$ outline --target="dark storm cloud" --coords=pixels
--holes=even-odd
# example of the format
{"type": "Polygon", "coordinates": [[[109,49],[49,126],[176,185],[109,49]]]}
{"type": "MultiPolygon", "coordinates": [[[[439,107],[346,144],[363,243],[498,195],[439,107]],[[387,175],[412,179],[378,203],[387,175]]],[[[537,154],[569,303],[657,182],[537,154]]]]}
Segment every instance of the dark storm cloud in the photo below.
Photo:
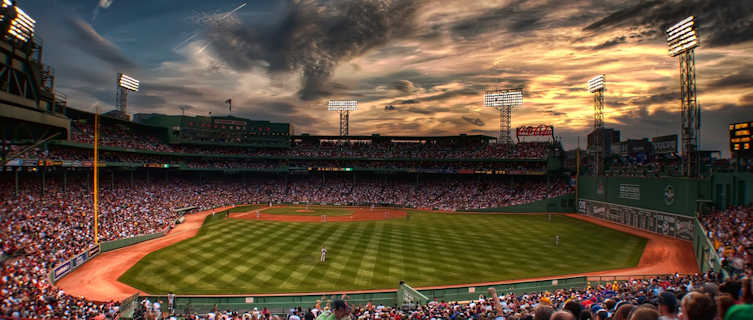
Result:
{"type": "Polygon", "coordinates": [[[152,95],[141,94],[137,95],[129,96],[129,105],[132,106],[143,107],[147,108],[152,107],[161,107],[167,105],[167,100],[160,96],[152,95]]]}
{"type": "Polygon", "coordinates": [[[427,107],[410,107],[406,109],[407,112],[411,112],[411,113],[428,115],[433,114],[444,112],[452,112],[453,108],[448,107],[434,106],[429,106],[427,107]]]}
{"type": "MultiPolygon", "coordinates": [[[[488,10],[484,12],[453,23],[449,28],[452,35],[460,39],[470,40],[480,35],[492,32],[508,32],[514,35],[520,35],[527,32],[549,28],[567,27],[580,24],[585,20],[593,19],[594,14],[586,11],[581,11],[568,16],[552,16],[551,13],[562,9],[572,4],[572,2],[555,0],[532,5],[529,0],[516,0],[502,7],[488,10]]],[[[505,44],[511,48],[522,44],[509,41],[505,44]]]]}
{"type": "Polygon", "coordinates": [[[296,129],[296,134],[303,133],[311,133],[311,128],[317,123],[321,123],[320,119],[312,117],[304,113],[297,111],[299,108],[292,104],[286,102],[276,101],[266,101],[258,102],[244,101],[239,103],[239,112],[234,110],[233,115],[243,117],[250,119],[257,119],[266,120],[274,122],[278,122],[291,123],[296,129]]]}
{"type": "Polygon", "coordinates": [[[460,96],[466,96],[479,95],[481,91],[480,86],[479,88],[473,87],[456,90],[447,91],[432,95],[423,97],[408,99],[396,100],[392,102],[392,104],[401,105],[405,105],[418,104],[424,102],[431,102],[444,100],[460,96]]]}
{"type": "Polygon", "coordinates": [[[282,114],[295,113],[297,109],[297,107],[289,103],[283,102],[264,102],[257,105],[261,108],[259,109],[267,110],[271,112],[278,113],[282,114]]]}
{"type": "Polygon", "coordinates": [[[483,13],[458,22],[450,26],[450,30],[453,35],[462,38],[471,39],[483,34],[493,31],[499,31],[504,28],[512,32],[523,32],[537,29],[541,20],[545,13],[540,9],[526,10],[520,8],[527,0],[517,0],[503,7],[493,9],[483,13]]]}
{"type": "Polygon", "coordinates": [[[140,90],[147,92],[155,92],[177,94],[185,97],[194,98],[199,98],[206,97],[206,93],[201,90],[189,87],[169,84],[163,83],[145,82],[141,82],[140,90]]]}
{"type": "Polygon", "coordinates": [[[749,71],[750,69],[745,68],[745,70],[716,80],[710,83],[708,88],[711,89],[741,88],[749,88],[753,87],[753,75],[749,71]]]}
{"type": "Polygon", "coordinates": [[[302,100],[312,100],[329,94],[334,90],[329,82],[334,69],[341,61],[360,56],[369,49],[381,46],[394,39],[408,36],[414,33],[414,19],[422,0],[365,0],[334,2],[321,0],[311,1],[291,2],[287,8],[285,15],[280,23],[270,27],[231,23],[220,23],[210,26],[207,35],[215,52],[232,67],[245,70],[258,66],[264,66],[271,72],[283,72],[300,71],[302,75],[302,88],[298,94],[302,100]]]}
{"type": "Polygon", "coordinates": [[[638,106],[644,107],[659,104],[661,104],[672,101],[679,101],[679,94],[674,92],[669,92],[671,93],[666,93],[651,95],[647,97],[636,98],[631,101],[634,104],[638,106]]]}
{"type": "Polygon", "coordinates": [[[410,104],[416,104],[420,102],[419,100],[415,99],[407,99],[405,100],[400,100],[393,102],[396,104],[403,104],[401,105],[410,104]]]}
{"type": "Polygon", "coordinates": [[[86,22],[79,18],[68,18],[67,21],[70,27],[71,33],[68,39],[68,44],[105,62],[120,70],[131,70],[135,68],[135,64],[128,59],[118,47],[100,35],[86,22]]]}
{"type": "Polygon", "coordinates": [[[471,124],[479,127],[484,126],[484,122],[479,118],[474,118],[463,116],[462,115],[462,119],[471,124]]]}
{"type": "Polygon", "coordinates": [[[584,28],[585,31],[601,31],[618,27],[628,27],[645,26],[653,28],[656,32],[652,34],[646,34],[647,37],[658,38],[663,38],[668,27],[691,15],[696,16],[696,21],[700,24],[699,33],[704,43],[710,46],[721,46],[750,41],[753,37],[753,1],[736,1],[702,0],[686,1],[642,1],[638,3],[616,11],[584,28]]]}
{"type": "Polygon", "coordinates": [[[436,86],[445,84],[463,78],[471,76],[478,75],[478,73],[469,73],[442,75],[434,75],[428,74],[412,69],[407,69],[381,76],[362,79],[358,84],[359,88],[364,89],[372,89],[377,86],[389,86],[394,87],[394,83],[397,81],[409,81],[416,88],[430,89],[436,86]]]}
{"type": "Polygon", "coordinates": [[[415,92],[417,89],[413,83],[411,81],[407,80],[399,80],[393,83],[392,84],[392,88],[393,88],[403,93],[407,94],[415,92]]]}
{"type": "Polygon", "coordinates": [[[594,50],[598,50],[613,47],[617,45],[622,44],[626,42],[626,36],[621,36],[605,41],[605,42],[593,47],[594,50]]]}
{"type": "Polygon", "coordinates": [[[482,89],[483,88],[477,87],[470,87],[468,88],[463,88],[463,89],[447,91],[440,94],[419,98],[418,97],[419,102],[424,102],[439,101],[451,98],[462,96],[472,96],[479,95],[482,89]]]}

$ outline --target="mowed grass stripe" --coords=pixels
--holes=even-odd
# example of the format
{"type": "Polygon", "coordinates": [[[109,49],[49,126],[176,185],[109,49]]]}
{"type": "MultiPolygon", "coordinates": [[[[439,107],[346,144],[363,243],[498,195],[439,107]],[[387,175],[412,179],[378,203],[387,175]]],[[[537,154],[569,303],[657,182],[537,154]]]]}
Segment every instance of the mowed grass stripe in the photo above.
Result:
{"type": "Polygon", "coordinates": [[[150,293],[163,294],[172,291],[181,294],[226,294],[322,291],[395,288],[401,279],[414,286],[443,285],[536,277],[630,267],[637,264],[645,244],[644,239],[560,215],[531,215],[455,215],[411,210],[409,219],[360,222],[296,223],[227,219],[218,216],[208,218],[196,237],[149,254],[119,279],[123,282],[150,293]],[[327,262],[319,263],[319,251],[323,245],[328,249],[327,262]],[[560,246],[553,245],[556,234],[560,236],[560,246]]]}

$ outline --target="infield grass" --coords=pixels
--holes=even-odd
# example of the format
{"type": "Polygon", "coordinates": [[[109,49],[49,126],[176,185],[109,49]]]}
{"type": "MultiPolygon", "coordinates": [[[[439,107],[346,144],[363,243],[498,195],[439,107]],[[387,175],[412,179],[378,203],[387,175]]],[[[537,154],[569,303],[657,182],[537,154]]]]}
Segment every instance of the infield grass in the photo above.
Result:
{"type": "Polygon", "coordinates": [[[505,280],[560,275],[636,266],[646,243],[646,239],[564,216],[552,215],[550,222],[547,215],[456,215],[410,210],[409,219],[357,222],[299,223],[234,219],[223,219],[221,215],[209,217],[195,237],[151,253],[120,277],[120,281],[151,294],[165,294],[172,291],[178,294],[234,294],[325,291],[396,288],[401,279],[415,287],[505,280]],[[319,263],[321,246],[327,247],[327,262],[319,263]],[[554,247],[554,235],[560,235],[560,246],[554,247]]]}

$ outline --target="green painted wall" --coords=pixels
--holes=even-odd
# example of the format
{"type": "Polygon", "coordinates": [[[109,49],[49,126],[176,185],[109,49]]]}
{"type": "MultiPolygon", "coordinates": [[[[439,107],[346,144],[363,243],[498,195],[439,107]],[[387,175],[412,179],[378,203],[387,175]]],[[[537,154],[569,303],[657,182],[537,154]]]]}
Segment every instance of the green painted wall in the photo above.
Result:
{"type": "Polygon", "coordinates": [[[732,172],[730,173],[718,173],[713,175],[712,180],[712,196],[714,205],[718,208],[725,208],[729,206],[746,205],[753,205],[753,173],[749,172],[732,172]]]}
{"type": "Polygon", "coordinates": [[[698,199],[711,199],[711,185],[710,180],[703,180],[671,177],[661,178],[586,176],[581,176],[578,180],[578,195],[580,199],[587,199],[653,210],[690,216],[695,216],[696,207],[698,199]]]}
{"type": "Polygon", "coordinates": [[[113,250],[132,245],[142,242],[161,237],[165,235],[164,231],[159,233],[140,235],[134,237],[116,240],[109,241],[105,241],[101,242],[101,248],[102,252],[112,251],[113,250]]]}

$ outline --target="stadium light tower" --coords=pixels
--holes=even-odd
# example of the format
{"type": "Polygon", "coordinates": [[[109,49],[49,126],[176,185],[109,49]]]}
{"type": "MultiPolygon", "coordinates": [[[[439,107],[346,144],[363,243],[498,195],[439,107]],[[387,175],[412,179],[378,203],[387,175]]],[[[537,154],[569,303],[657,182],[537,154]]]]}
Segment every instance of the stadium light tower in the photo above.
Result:
{"type": "Polygon", "coordinates": [[[679,56],[680,70],[681,99],[682,135],[682,168],[684,176],[698,176],[700,169],[699,157],[697,149],[700,132],[700,107],[697,103],[696,90],[696,79],[694,50],[700,43],[696,30],[694,16],[690,16],[666,30],[670,57],[679,56]]]}
{"type": "Polygon", "coordinates": [[[140,83],[139,81],[129,76],[122,73],[118,73],[117,77],[116,86],[116,108],[125,114],[127,111],[127,95],[128,91],[138,92],[140,83]]]}
{"type": "Polygon", "coordinates": [[[24,42],[27,42],[34,36],[35,20],[33,19],[20,8],[15,5],[15,1],[7,0],[2,0],[2,13],[0,19],[2,21],[2,25],[7,27],[7,33],[24,42]]]}
{"type": "Polygon", "coordinates": [[[594,106],[594,128],[595,138],[593,151],[594,155],[594,173],[597,175],[601,175],[603,171],[604,144],[604,117],[603,113],[604,105],[604,93],[606,90],[606,84],[605,75],[603,74],[593,78],[587,82],[588,91],[593,94],[594,106]]]}
{"type": "Polygon", "coordinates": [[[500,116],[500,120],[497,143],[512,144],[511,127],[511,121],[512,107],[522,105],[523,101],[522,89],[496,89],[494,90],[487,90],[484,95],[484,106],[489,107],[493,107],[499,110],[500,116]]]}
{"type": "Polygon", "coordinates": [[[358,102],[355,100],[328,100],[328,111],[338,111],[340,118],[340,124],[339,135],[344,137],[349,135],[349,115],[350,111],[358,111],[358,102]]]}
{"type": "Polygon", "coordinates": [[[604,93],[606,90],[606,84],[605,75],[603,74],[590,79],[587,84],[589,92],[594,94],[594,128],[596,129],[604,127],[604,117],[603,113],[604,103],[604,93]]]}

